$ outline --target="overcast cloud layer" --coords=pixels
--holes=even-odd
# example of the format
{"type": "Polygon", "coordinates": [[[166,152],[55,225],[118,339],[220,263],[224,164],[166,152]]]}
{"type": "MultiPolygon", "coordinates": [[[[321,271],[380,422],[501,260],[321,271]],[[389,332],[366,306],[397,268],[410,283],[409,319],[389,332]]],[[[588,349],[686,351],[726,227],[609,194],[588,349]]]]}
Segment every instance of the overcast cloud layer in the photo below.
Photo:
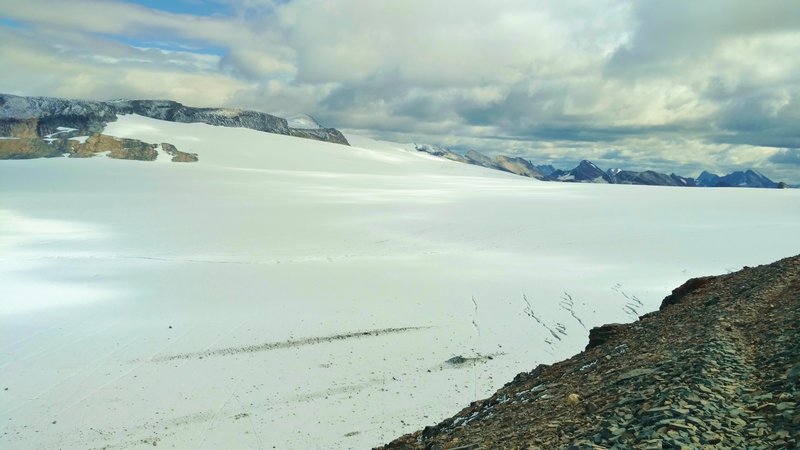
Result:
{"type": "Polygon", "coordinates": [[[579,159],[591,159],[602,167],[645,168],[694,176],[703,168],[724,172],[755,167],[774,179],[800,184],[800,9],[798,0],[719,0],[662,2],[611,0],[532,1],[528,0],[439,0],[238,0],[206,2],[191,0],[125,2],[106,0],[0,0],[0,92],[97,99],[124,98],[169,98],[194,106],[230,106],[255,109],[282,115],[306,111],[327,125],[397,141],[415,141],[486,152],[521,155],[537,162],[572,167],[579,159]]]}

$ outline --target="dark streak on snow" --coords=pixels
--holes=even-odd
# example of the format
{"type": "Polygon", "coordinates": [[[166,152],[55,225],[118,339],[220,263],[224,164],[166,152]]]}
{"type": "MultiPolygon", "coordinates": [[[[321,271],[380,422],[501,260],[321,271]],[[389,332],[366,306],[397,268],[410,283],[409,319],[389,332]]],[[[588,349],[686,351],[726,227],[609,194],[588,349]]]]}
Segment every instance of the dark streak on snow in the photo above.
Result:
{"type": "Polygon", "coordinates": [[[479,327],[477,323],[478,309],[478,305],[473,295],[471,299],[474,306],[472,324],[477,333],[478,337],[480,337],[481,332],[479,327]]]}
{"type": "MultiPolygon", "coordinates": [[[[533,308],[530,302],[527,298],[526,294],[523,294],[523,300],[526,305],[524,309],[524,313],[535,320],[538,323],[544,327],[553,337],[559,341],[563,340],[553,329],[543,322],[540,318],[535,315],[533,308]]],[[[545,342],[551,345],[554,343],[548,339],[545,339],[545,342]]],[[[560,331],[566,336],[566,331],[562,330],[560,331]]]]}
{"type": "Polygon", "coordinates": [[[572,317],[586,330],[588,330],[584,323],[577,315],[574,311],[574,300],[571,295],[564,291],[564,295],[560,303],[561,308],[569,312],[572,317]]]}
{"type": "Polygon", "coordinates": [[[334,396],[350,394],[356,393],[384,383],[385,382],[384,378],[379,378],[375,377],[367,380],[365,382],[331,387],[322,391],[318,391],[294,396],[291,400],[293,402],[308,402],[323,398],[327,399],[334,396]]]}
{"type": "Polygon", "coordinates": [[[371,337],[376,337],[393,334],[398,334],[427,329],[431,327],[402,327],[400,328],[389,328],[338,334],[334,335],[310,337],[301,339],[296,339],[245,346],[220,348],[207,350],[199,352],[183,353],[170,355],[166,355],[153,358],[150,362],[164,362],[177,360],[223,356],[229,356],[244,353],[252,353],[314,345],[350,339],[355,339],[371,337]]]}
{"type": "Polygon", "coordinates": [[[638,309],[643,306],[643,302],[634,295],[630,296],[621,289],[622,285],[618,283],[612,287],[612,290],[621,294],[626,300],[626,304],[622,307],[623,311],[633,319],[636,320],[639,318],[639,313],[638,309]]]}

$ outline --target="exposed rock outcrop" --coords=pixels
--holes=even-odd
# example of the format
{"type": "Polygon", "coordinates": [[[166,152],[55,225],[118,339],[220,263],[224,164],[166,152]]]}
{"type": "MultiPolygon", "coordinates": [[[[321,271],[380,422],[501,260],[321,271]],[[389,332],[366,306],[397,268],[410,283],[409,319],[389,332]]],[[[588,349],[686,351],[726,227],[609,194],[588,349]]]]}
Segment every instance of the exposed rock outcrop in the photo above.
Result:
{"type": "Polygon", "coordinates": [[[161,145],[164,152],[172,156],[171,162],[194,162],[198,161],[197,155],[193,153],[188,153],[179,151],[174,145],[167,143],[162,143],[161,145]]]}
{"type": "Polygon", "coordinates": [[[690,279],[680,286],[674,289],[670,295],[664,298],[660,307],[660,310],[680,302],[690,294],[713,281],[714,277],[699,277],[690,279]]]}
{"type": "Polygon", "coordinates": [[[547,177],[543,174],[529,161],[522,158],[499,155],[493,159],[474,150],[469,150],[466,154],[461,155],[445,148],[424,144],[416,144],[415,148],[420,151],[455,161],[476,165],[508,172],[523,176],[545,180],[547,177]]]}
{"type": "Polygon", "coordinates": [[[586,351],[595,347],[603,345],[609,342],[614,337],[616,333],[624,328],[624,324],[608,324],[593,328],[589,331],[589,342],[585,349],[586,351]]]}
{"type": "Polygon", "coordinates": [[[498,169],[497,165],[493,159],[475,150],[469,150],[465,155],[471,164],[477,165],[489,168],[493,168],[498,169]]]}
{"type": "Polygon", "coordinates": [[[567,360],[518,375],[490,398],[473,403],[453,417],[392,442],[381,449],[476,449],[691,449],[798,448],[800,434],[800,255],[770,264],[725,275],[690,280],[665,299],[661,309],[631,324],[608,326],[593,330],[595,345],[567,360]]]}
{"type": "Polygon", "coordinates": [[[430,154],[434,156],[442,157],[451,160],[459,162],[469,163],[468,159],[454,152],[444,148],[427,144],[415,144],[416,150],[430,154]]]}
{"type": "Polygon", "coordinates": [[[502,155],[498,155],[494,160],[496,165],[501,169],[515,174],[543,180],[547,177],[543,174],[529,161],[519,157],[510,157],[502,155]]]}
{"type": "Polygon", "coordinates": [[[83,145],[73,140],[75,151],[69,156],[76,157],[90,157],[102,152],[109,152],[107,157],[118,159],[124,159],[144,161],[154,161],[157,156],[156,146],[152,144],[148,144],[138,140],[118,138],[100,134],[96,134],[89,137],[83,145]]]}
{"type": "MultiPolygon", "coordinates": [[[[157,157],[156,145],[143,142],[135,139],[119,138],[101,134],[94,134],[88,137],[78,138],[70,137],[48,138],[22,138],[0,139],[0,159],[27,159],[60,157],[67,156],[73,158],[87,158],[106,153],[108,157],[116,159],[147,161],[154,161],[157,157]]],[[[173,156],[172,161],[179,162],[192,162],[198,160],[196,155],[180,152],[172,144],[162,144],[162,148],[169,148],[168,153],[173,156]]],[[[67,132],[67,136],[73,132],[67,132]]]]}
{"type": "Polygon", "coordinates": [[[288,133],[292,136],[309,139],[335,143],[345,145],[349,145],[349,143],[343,134],[338,130],[334,128],[299,129],[295,128],[290,128],[288,133]]]}
{"type": "Polygon", "coordinates": [[[695,179],[682,177],[673,173],[669,175],[649,170],[639,172],[627,170],[610,170],[605,173],[612,184],[633,184],[642,185],[665,186],[696,186],[695,179]]]}
{"type": "Polygon", "coordinates": [[[7,119],[5,120],[0,120],[0,136],[24,138],[33,138],[40,137],[37,130],[38,120],[36,119],[7,119]]]}
{"type": "Polygon", "coordinates": [[[174,122],[189,123],[204,123],[216,126],[248,128],[259,131],[286,135],[290,134],[290,130],[285,119],[261,112],[235,109],[219,108],[201,108],[189,107],[175,101],[163,100],[121,100],[108,102],[114,109],[117,114],[135,114],[156,119],[174,122]]]}
{"type": "Polygon", "coordinates": [[[286,119],[257,111],[223,108],[202,108],[190,107],[174,101],[166,100],[133,100],[97,101],[72,100],[46,97],[24,97],[7,94],[0,94],[0,136],[13,137],[44,137],[56,133],[63,128],[75,129],[81,135],[101,134],[107,123],[115,121],[120,114],[135,114],[161,120],[186,123],[204,123],[217,126],[250,128],[259,131],[300,137],[349,145],[346,139],[338,130],[330,128],[306,129],[295,129],[289,127],[286,119]]]}
{"type": "Polygon", "coordinates": [[[61,141],[49,143],[40,138],[20,137],[22,138],[16,138],[0,139],[0,159],[24,159],[43,158],[60,157],[67,153],[69,153],[71,149],[66,142],[61,141]]]}

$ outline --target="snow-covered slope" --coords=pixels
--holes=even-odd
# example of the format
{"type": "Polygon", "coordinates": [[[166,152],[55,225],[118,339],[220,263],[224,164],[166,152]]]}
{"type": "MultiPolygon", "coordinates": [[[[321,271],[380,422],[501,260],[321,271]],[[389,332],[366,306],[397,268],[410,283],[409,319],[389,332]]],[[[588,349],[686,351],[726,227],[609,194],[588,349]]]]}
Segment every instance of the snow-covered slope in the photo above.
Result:
{"type": "Polygon", "coordinates": [[[309,115],[300,113],[287,117],[286,118],[289,127],[293,128],[302,129],[318,129],[323,127],[313,118],[309,115]]]}
{"type": "Polygon", "coordinates": [[[331,449],[368,448],[451,415],[472,400],[488,395],[517,373],[579,352],[587,342],[588,328],[602,323],[627,321],[656,308],[669,290],[689,277],[768,262],[800,251],[800,190],[695,190],[640,186],[548,183],[441,159],[401,146],[348,136],[353,148],[254,131],[123,116],[104,133],[151,142],[170,142],[201,159],[188,165],[112,160],[107,158],[0,161],[0,447],[17,449],[123,447],[331,449]]]}

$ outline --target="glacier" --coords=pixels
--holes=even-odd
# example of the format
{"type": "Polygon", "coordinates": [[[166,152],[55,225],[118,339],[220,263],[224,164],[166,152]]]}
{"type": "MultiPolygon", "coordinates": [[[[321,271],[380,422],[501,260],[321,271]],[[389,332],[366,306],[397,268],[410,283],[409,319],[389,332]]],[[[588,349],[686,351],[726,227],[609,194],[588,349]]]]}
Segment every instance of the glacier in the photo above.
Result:
{"type": "Polygon", "coordinates": [[[349,147],[245,129],[163,121],[126,114],[105,127],[105,134],[151,142],[169,142],[200,157],[195,164],[169,164],[101,158],[0,161],[0,447],[21,449],[115,447],[334,449],[372,447],[448,417],[472,401],[488,396],[518,373],[565,358],[584,349],[591,326],[628,321],[657,308],[662,298],[688,278],[730,271],[800,253],[800,190],[697,189],[628,185],[550,183],[433,157],[408,146],[348,135],[349,147]]]}

